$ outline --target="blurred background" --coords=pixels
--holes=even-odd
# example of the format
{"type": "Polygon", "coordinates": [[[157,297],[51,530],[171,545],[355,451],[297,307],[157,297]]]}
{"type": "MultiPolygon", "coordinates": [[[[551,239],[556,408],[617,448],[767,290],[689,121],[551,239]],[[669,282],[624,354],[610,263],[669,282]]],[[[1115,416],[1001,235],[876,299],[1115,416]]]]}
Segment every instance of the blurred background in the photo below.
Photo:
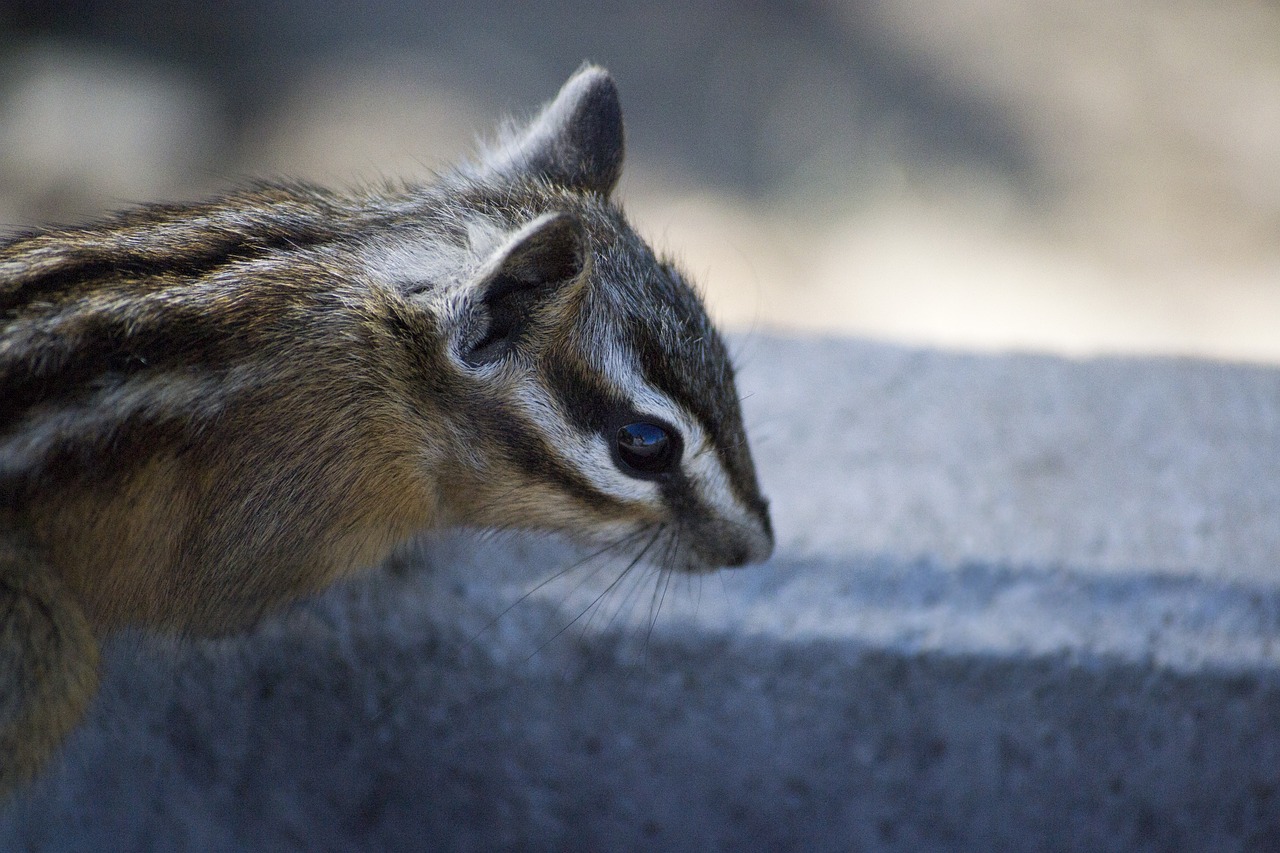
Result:
{"type": "Polygon", "coordinates": [[[678,258],[705,290],[714,313],[733,328],[850,334],[931,346],[1061,352],[1186,354],[1223,359],[1280,363],[1280,3],[1270,0],[777,0],[658,0],[642,3],[362,0],[0,0],[0,224],[7,229],[81,220],[140,199],[194,199],[253,176],[290,176],[341,185],[389,177],[423,178],[462,155],[506,113],[528,114],[586,58],[609,66],[619,82],[628,123],[629,162],[620,196],[643,233],[678,258]]]}

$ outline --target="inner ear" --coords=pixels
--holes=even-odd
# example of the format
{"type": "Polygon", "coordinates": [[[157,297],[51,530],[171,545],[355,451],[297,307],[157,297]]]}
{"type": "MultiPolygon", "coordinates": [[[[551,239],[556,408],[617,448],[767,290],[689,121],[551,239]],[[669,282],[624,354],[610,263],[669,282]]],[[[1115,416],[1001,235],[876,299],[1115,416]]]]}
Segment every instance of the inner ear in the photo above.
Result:
{"type": "Polygon", "coordinates": [[[513,277],[532,286],[554,285],[572,280],[582,273],[585,261],[585,239],[579,219],[571,213],[557,212],[540,216],[518,231],[494,256],[499,259],[496,274],[513,277]]]}
{"type": "Polygon", "coordinates": [[[462,360],[473,367],[500,360],[525,337],[531,323],[541,310],[554,303],[587,272],[588,258],[586,238],[579,219],[568,213],[544,214],[520,230],[490,258],[483,269],[475,291],[477,295],[460,346],[462,360]]]}

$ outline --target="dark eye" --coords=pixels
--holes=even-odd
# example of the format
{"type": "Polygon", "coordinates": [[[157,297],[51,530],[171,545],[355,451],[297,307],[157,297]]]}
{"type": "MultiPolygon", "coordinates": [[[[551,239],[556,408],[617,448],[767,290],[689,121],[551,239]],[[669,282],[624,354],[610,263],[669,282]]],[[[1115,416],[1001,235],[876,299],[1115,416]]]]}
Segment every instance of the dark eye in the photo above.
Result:
{"type": "Polygon", "coordinates": [[[664,427],[648,422],[637,422],[625,425],[618,429],[615,440],[617,455],[625,472],[645,475],[659,474],[670,470],[678,461],[680,449],[678,440],[664,427]]]}

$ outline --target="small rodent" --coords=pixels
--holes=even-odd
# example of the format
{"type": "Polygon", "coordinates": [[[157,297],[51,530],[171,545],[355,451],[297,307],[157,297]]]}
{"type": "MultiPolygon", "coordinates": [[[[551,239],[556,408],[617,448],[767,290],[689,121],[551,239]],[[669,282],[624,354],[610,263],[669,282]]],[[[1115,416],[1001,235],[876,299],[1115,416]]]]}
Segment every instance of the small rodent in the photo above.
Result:
{"type": "Polygon", "coordinates": [[[497,145],[430,184],[338,192],[292,183],[262,183],[201,204],[140,206],[91,225],[29,232],[0,244],[0,794],[31,779],[81,717],[98,684],[98,639],[115,628],[139,625],[180,632],[224,632],[250,625],[264,612],[385,557],[393,546],[420,530],[450,526],[554,531],[603,542],[633,535],[679,570],[694,572],[764,560],[773,549],[770,521],[748,448],[730,359],[698,296],[672,264],[655,256],[610,199],[623,165],[623,125],[615,83],[604,69],[584,65],[530,124],[506,132],[497,145]]]}

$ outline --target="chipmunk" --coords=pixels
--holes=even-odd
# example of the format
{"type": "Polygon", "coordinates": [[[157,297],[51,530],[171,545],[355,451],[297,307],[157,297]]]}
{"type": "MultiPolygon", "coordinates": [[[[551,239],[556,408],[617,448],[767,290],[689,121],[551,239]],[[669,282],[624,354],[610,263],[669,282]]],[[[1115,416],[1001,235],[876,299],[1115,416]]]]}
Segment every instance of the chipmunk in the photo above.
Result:
{"type": "Polygon", "coordinates": [[[666,568],[695,572],[765,560],[773,548],[772,530],[747,444],[730,359],[695,290],[639,238],[611,199],[624,159],[622,114],[614,82],[604,69],[584,65],[534,119],[430,185],[340,193],[298,184],[265,182],[201,205],[145,205],[93,225],[29,233],[0,247],[0,792],[29,781],[78,721],[97,688],[98,638],[122,625],[217,634],[250,626],[266,611],[384,558],[395,545],[423,529],[453,526],[551,531],[587,540],[619,541],[662,558],[666,568]]]}

